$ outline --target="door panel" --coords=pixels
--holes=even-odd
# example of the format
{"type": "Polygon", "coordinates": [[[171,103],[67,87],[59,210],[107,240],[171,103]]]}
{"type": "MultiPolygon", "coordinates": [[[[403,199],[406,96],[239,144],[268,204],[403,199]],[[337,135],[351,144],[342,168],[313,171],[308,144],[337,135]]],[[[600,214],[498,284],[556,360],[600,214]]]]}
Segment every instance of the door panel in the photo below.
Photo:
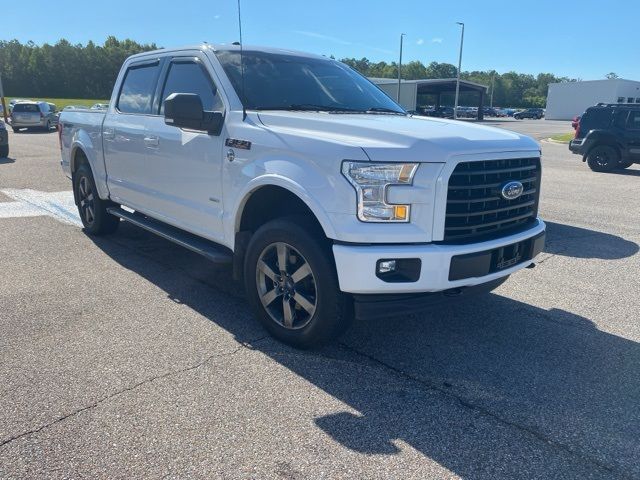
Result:
{"type": "Polygon", "coordinates": [[[625,136],[629,151],[629,159],[635,162],[640,162],[640,110],[634,111],[633,109],[629,114],[627,124],[627,128],[625,131],[625,136]]]}
{"type": "Polygon", "coordinates": [[[141,206],[145,204],[147,194],[144,187],[146,172],[146,150],[144,144],[144,138],[146,134],[147,122],[147,117],[143,115],[125,115],[116,113],[106,115],[103,127],[103,140],[104,156],[108,159],[107,170],[107,182],[111,197],[114,201],[128,205],[132,207],[141,206]]]}
{"type": "MultiPolygon", "coordinates": [[[[163,116],[150,116],[147,120],[147,136],[143,139],[147,156],[148,174],[145,180],[145,188],[153,193],[154,201],[151,214],[171,224],[216,241],[223,241],[222,216],[223,212],[221,175],[222,171],[223,135],[216,136],[166,125],[163,116]]],[[[200,96],[205,110],[222,110],[223,105],[211,76],[205,66],[206,58],[196,56],[173,57],[167,67],[160,91],[159,113],[163,113],[163,100],[173,93],[194,93],[200,96]]]]}
{"type": "Polygon", "coordinates": [[[179,227],[214,240],[221,241],[223,236],[222,221],[222,187],[221,183],[222,167],[222,136],[213,136],[203,133],[183,130],[179,128],[166,125],[163,117],[148,117],[148,128],[157,138],[157,142],[148,142],[146,149],[149,174],[145,180],[145,187],[152,193],[154,200],[152,214],[165,221],[179,227]]]}

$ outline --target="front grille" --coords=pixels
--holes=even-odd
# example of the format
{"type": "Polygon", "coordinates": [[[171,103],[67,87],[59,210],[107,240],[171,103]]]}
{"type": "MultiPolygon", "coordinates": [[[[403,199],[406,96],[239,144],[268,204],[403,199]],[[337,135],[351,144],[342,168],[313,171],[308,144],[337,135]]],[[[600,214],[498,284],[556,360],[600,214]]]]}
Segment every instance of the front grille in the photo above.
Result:
{"type": "Polygon", "coordinates": [[[457,165],[450,178],[448,188],[444,241],[448,242],[465,243],[498,237],[519,229],[535,221],[537,215],[541,175],[540,158],[525,158],[468,162],[464,162],[457,165]],[[515,200],[507,200],[502,197],[501,190],[505,183],[516,180],[520,181],[524,186],[523,194],[515,200]]]}

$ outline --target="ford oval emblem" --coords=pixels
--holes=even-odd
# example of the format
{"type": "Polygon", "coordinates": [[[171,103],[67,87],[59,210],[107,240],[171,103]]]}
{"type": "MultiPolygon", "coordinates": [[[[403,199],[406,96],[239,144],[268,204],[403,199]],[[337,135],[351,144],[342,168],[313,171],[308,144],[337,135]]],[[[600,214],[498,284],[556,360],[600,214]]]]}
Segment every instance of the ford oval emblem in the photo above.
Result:
{"type": "Polygon", "coordinates": [[[523,194],[524,188],[522,183],[518,181],[510,181],[503,185],[501,190],[501,194],[504,199],[509,200],[514,200],[518,198],[523,194]]]}

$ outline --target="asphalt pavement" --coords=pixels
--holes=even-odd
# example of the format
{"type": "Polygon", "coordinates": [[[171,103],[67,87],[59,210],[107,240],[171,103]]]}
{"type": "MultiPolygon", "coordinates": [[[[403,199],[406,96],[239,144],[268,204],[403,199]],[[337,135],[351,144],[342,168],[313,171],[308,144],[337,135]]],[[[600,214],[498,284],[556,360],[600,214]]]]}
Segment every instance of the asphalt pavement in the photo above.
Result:
{"type": "MultiPolygon", "coordinates": [[[[640,195],[640,165],[612,174],[595,174],[563,145],[541,142],[544,171],[540,214],[548,224],[548,243],[535,269],[520,271],[492,294],[440,306],[420,315],[358,322],[338,343],[315,352],[296,351],[271,339],[253,318],[241,291],[227,270],[215,268],[193,253],[124,223],[116,234],[100,238],[87,237],[68,214],[70,183],[61,173],[56,133],[10,133],[11,159],[0,159],[0,478],[223,478],[227,479],[454,478],[640,478],[640,195]]],[[[497,120],[486,122],[542,138],[571,130],[567,122],[497,120]]]]}

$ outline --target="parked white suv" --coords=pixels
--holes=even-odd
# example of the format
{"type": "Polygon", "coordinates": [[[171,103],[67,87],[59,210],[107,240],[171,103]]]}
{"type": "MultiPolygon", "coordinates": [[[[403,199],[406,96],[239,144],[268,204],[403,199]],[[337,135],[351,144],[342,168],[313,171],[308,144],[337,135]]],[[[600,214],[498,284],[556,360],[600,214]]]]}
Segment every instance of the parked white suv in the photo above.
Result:
{"type": "Polygon", "coordinates": [[[284,342],[303,347],[329,341],[346,328],[354,314],[365,317],[414,312],[441,298],[494,289],[514,272],[528,266],[544,246],[545,224],[537,218],[541,173],[539,146],[531,139],[512,132],[448,120],[410,116],[376,86],[344,64],[328,58],[289,51],[245,47],[204,45],[190,48],[149,52],[128,58],[119,74],[107,111],[63,111],[61,117],[62,168],[72,180],[75,197],[87,234],[113,233],[122,218],[198,252],[215,262],[232,262],[235,276],[244,280],[247,298],[267,330],[284,342]]]}

